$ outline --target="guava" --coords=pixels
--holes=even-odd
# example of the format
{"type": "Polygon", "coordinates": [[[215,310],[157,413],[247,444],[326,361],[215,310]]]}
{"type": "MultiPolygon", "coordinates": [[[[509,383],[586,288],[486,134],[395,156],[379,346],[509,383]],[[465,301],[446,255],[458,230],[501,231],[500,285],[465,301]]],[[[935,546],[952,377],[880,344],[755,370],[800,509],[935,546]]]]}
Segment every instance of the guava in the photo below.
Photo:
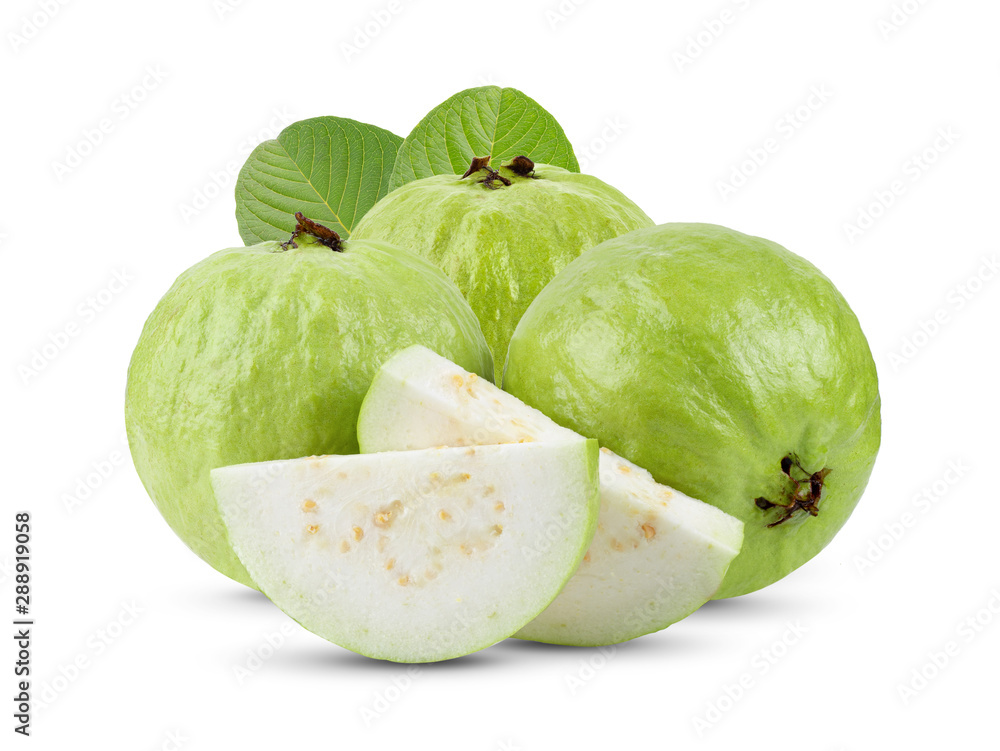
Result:
{"type": "Polygon", "coordinates": [[[219,251],[183,273],[159,302],[144,326],[129,367],[125,409],[127,432],[135,466],[148,493],[170,526],[194,552],[225,575],[253,587],[250,577],[231,550],[210,487],[209,470],[219,466],[316,454],[357,452],[356,423],[361,401],[378,366],[396,350],[418,342],[460,362],[486,379],[492,378],[492,360],[476,319],[458,289],[435,266],[409,252],[378,241],[340,241],[335,233],[300,216],[298,228],[291,243],[270,242],[219,251]]]}
{"type": "Polygon", "coordinates": [[[496,363],[503,363],[511,334],[527,306],[553,276],[569,262],[598,243],[637,228],[652,226],[652,220],[621,192],[594,177],[543,164],[535,164],[523,155],[494,170],[485,156],[474,161],[465,175],[439,175],[412,181],[384,196],[362,219],[353,232],[352,238],[382,240],[410,249],[436,264],[458,285],[478,317],[496,363]]]}
{"type": "MultiPolygon", "coordinates": [[[[656,483],[646,471],[602,447],[600,455],[600,509],[597,532],[577,572],[548,608],[515,634],[519,638],[566,645],[593,646],[613,644],[664,628],[690,614],[713,596],[742,542],[741,522],[715,508],[656,483]]],[[[417,344],[390,358],[379,370],[364,401],[358,423],[359,442],[363,451],[408,450],[443,445],[460,446],[574,439],[579,436],[472,373],[417,344]]]]}
{"type": "Polygon", "coordinates": [[[556,420],[648,469],[656,480],[712,504],[744,521],[744,542],[716,597],[734,597],[770,585],[805,563],[827,545],[857,505],[871,473],[880,442],[880,400],[875,365],[858,320],[836,286],[811,263],[772,242],[709,224],[666,224],[606,241],[566,267],[533,302],[512,338],[502,387],[556,420]]]}
{"type": "Polygon", "coordinates": [[[597,442],[580,439],[556,442],[318,457],[233,466],[212,470],[212,483],[233,548],[260,589],[281,609],[313,633],[362,655],[400,662],[428,662],[458,657],[489,646],[517,631],[550,603],[579,564],[593,535],[598,510],[597,442]]]}

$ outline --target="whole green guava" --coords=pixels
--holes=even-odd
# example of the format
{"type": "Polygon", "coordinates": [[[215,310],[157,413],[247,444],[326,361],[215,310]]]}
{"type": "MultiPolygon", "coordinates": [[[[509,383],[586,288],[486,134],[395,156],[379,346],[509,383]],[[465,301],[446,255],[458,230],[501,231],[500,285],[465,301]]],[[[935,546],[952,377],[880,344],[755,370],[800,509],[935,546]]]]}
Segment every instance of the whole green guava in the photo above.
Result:
{"type": "Polygon", "coordinates": [[[410,252],[377,241],[340,241],[336,234],[300,216],[298,230],[290,243],[269,242],[219,251],[183,273],[158,304],[146,322],[129,367],[125,409],[128,436],[135,467],[153,501],[172,528],[195,553],[225,575],[253,587],[253,582],[231,548],[210,486],[210,470],[222,466],[313,455],[357,453],[356,423],[362,400],[379,365],[399,349],[418,343],[456,360],[485,378],[493,379],[492,361],[475,316],[453,283],[434,266],[410,252]]]}
{"type": "Polygon", "coordinates": [[[557,272],[582,253],[605,240],[654,223],[650,218],[622,193],[597,178],[519,157],[498,169],[490,168],[488,156],[476,159],[465,176],[439,175],[409,182],[381,199],[355,227],[351,238],[381,240],[413,250],[439,267],[458,285],[478,317],[497,364],[504,360],[511,334],[528,305],[557,272]]]}
{"type": "Polygon", "coordinates": [[[609,240],[568,265],[544,290],[525,313],[511,341],[502,387],[556,420],[649,470],[656,480],[716,506],[744,521],[744,543],[715,597],[729,597],[751,592],[778,580],[816,555],[844,524],[866,487],[880,443],[880,402],[875,365],[858,320],[832,282],[807,261],[772,242],[710,224],[666,224],[609,240]]]}

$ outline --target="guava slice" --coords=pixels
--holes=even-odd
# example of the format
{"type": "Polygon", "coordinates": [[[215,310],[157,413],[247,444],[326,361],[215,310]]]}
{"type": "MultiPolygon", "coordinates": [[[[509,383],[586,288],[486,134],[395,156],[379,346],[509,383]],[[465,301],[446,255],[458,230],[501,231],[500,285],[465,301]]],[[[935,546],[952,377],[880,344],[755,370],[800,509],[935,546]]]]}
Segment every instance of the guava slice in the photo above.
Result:
{"type": "MultiPolygon", "coordinates": [[[[589,646],[613,644],[662,629],[692,613],[713,596],[742,543],[742,523],[724,512],[655,482],[648,472],[606,449],[600,449],[600,515],[594,539],[577,572],[553,603],[515,635],[519,638],[566,645],[589,646]]],[[[357,434],[362,451],[413,449],[442,444],[459,446],[532,441],[565,440],[578,436],[509,394],[420,345],[408,347],[385,362],[376,375],[361,408],[357,434]]]]}
{"type": "Polygon", "coordinates": [[[551,602],[577,567],[593,536],[598,510],[597,442],[578,438],[554,442],[315,457],[214,468],[210,478],[233,549],[260,589],[282,610],[312,632],[362,655],[399,662],[428,662],[463,656],[506,638],[525,625],[551,602]]]}

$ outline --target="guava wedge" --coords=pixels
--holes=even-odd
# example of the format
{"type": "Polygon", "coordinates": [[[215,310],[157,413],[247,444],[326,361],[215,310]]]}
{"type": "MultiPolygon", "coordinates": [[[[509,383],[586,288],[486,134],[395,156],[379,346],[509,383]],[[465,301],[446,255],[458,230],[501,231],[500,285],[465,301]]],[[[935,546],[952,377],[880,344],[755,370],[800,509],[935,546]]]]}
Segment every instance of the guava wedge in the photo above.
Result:
{"type": "Polygon", "coordinates": [[[653,221],[625,195],[597,178],[519,157],[504,165],[492,164],[489,157],[476,158],[465,175],[438,175],[412,181],[389,193],[372,207],[353,230],[352,239],[382,240],[412,250],[438,266],[457,284],[478,317],[496,363],[502,365],[514,327],[532,300],[555,274],[577,256],[601,242],[637,228],[652,226],[653,221]]]}
{"type": "MultiPolygon", "coordinates": [[[[603,448],[600,453],[600,514],[594,539],[578,570],[549,608],[515,634],[519,638],[566,645],[591,646],[613,644],[660,630],[690,614],[713,596],[742,542],[742,522],[713,507],[656,483],[647,471],[603,448]]],[[[408,347],[387,360],[375,376],[361,409],[357,432],[362,451],[414,449],[443,444],[459,446],[571,439],[578,436],[509,394],[420,345],[408,347]]]]}
{"type": "Polygon", "coordinates": [[[212,470],[211,481],[233,548],[259,588],[283,611],[313,633],[359,654],[398,662],[427,662],[455,658],[484,648],[515,633],[550,603],[576,568],[593,535],[598,510],[597,442],[578,439],[555,442],[316,457],[231,466],[212,470]]]}

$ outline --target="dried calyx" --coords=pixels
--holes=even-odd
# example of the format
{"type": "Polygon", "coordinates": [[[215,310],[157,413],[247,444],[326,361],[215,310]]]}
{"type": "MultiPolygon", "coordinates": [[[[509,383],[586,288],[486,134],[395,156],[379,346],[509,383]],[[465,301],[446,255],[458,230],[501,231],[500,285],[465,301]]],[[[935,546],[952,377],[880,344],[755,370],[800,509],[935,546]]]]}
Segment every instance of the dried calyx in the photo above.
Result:
{"type": "MultiPolygon", "coordinates": [[[[511,180],[503,175],[496,169],[490,168],[491,155],[481,157],[475,157],[472,161],[468,170],[463,174],[461,180],[482,172],[487,174],[476,182],[490,189],[497,189],[500,185],[509,186],[513,184],[511,180]]],[[[535,163],[525,155],[515,156],[509,164],[502,165],[500,169],[506,169],[516,176],[535,178],[534,171],[535,163]]]]}
{"type": "Polygon", "coordinates": [[[282,249],[297,248],[298,244],[294,242],[304,234],[314,238],[316,242],[338,252],[343,252],[342,241],[338,233],[305,217],[302,212],[296,212],[295,217],[297,221],[296,227],[288,241],[281,244],[282,249]]]}
{"type": "Polygon", "coordinates": [[[509,165],[503,165],[516,175],[524,177],[534,177],[534,169],[535,165],[533,161],[524,155],[521,155],[514,158],[509,165]]]}
{"type": "Polygon", "coordinates": [[[791,489],[785,491],[784,503],[771,501],[763,497],[755,498],[756,506],[765,511],[775,508],[781,508],[785,511],[777,520],[768,524],[768,528],[776,527],[789,519],[798,511],[805,511],[812,516],[819,516],[819,504],[826,476],[831,472],[831,468],[824,468],[816,472],[810,473],[803,467],[795,454],[789,454],[780,461],[781,472],[791,481],[791,489]],[[793,469],[798,471],[793,475],[793,469]]]}
{"type": "Polygon", "coordinates": [[[474,157],[467,171],[462,176],[462,180],[484,169],[492,171],[489,166],[491,156],[482,157],[474,157]]]}

